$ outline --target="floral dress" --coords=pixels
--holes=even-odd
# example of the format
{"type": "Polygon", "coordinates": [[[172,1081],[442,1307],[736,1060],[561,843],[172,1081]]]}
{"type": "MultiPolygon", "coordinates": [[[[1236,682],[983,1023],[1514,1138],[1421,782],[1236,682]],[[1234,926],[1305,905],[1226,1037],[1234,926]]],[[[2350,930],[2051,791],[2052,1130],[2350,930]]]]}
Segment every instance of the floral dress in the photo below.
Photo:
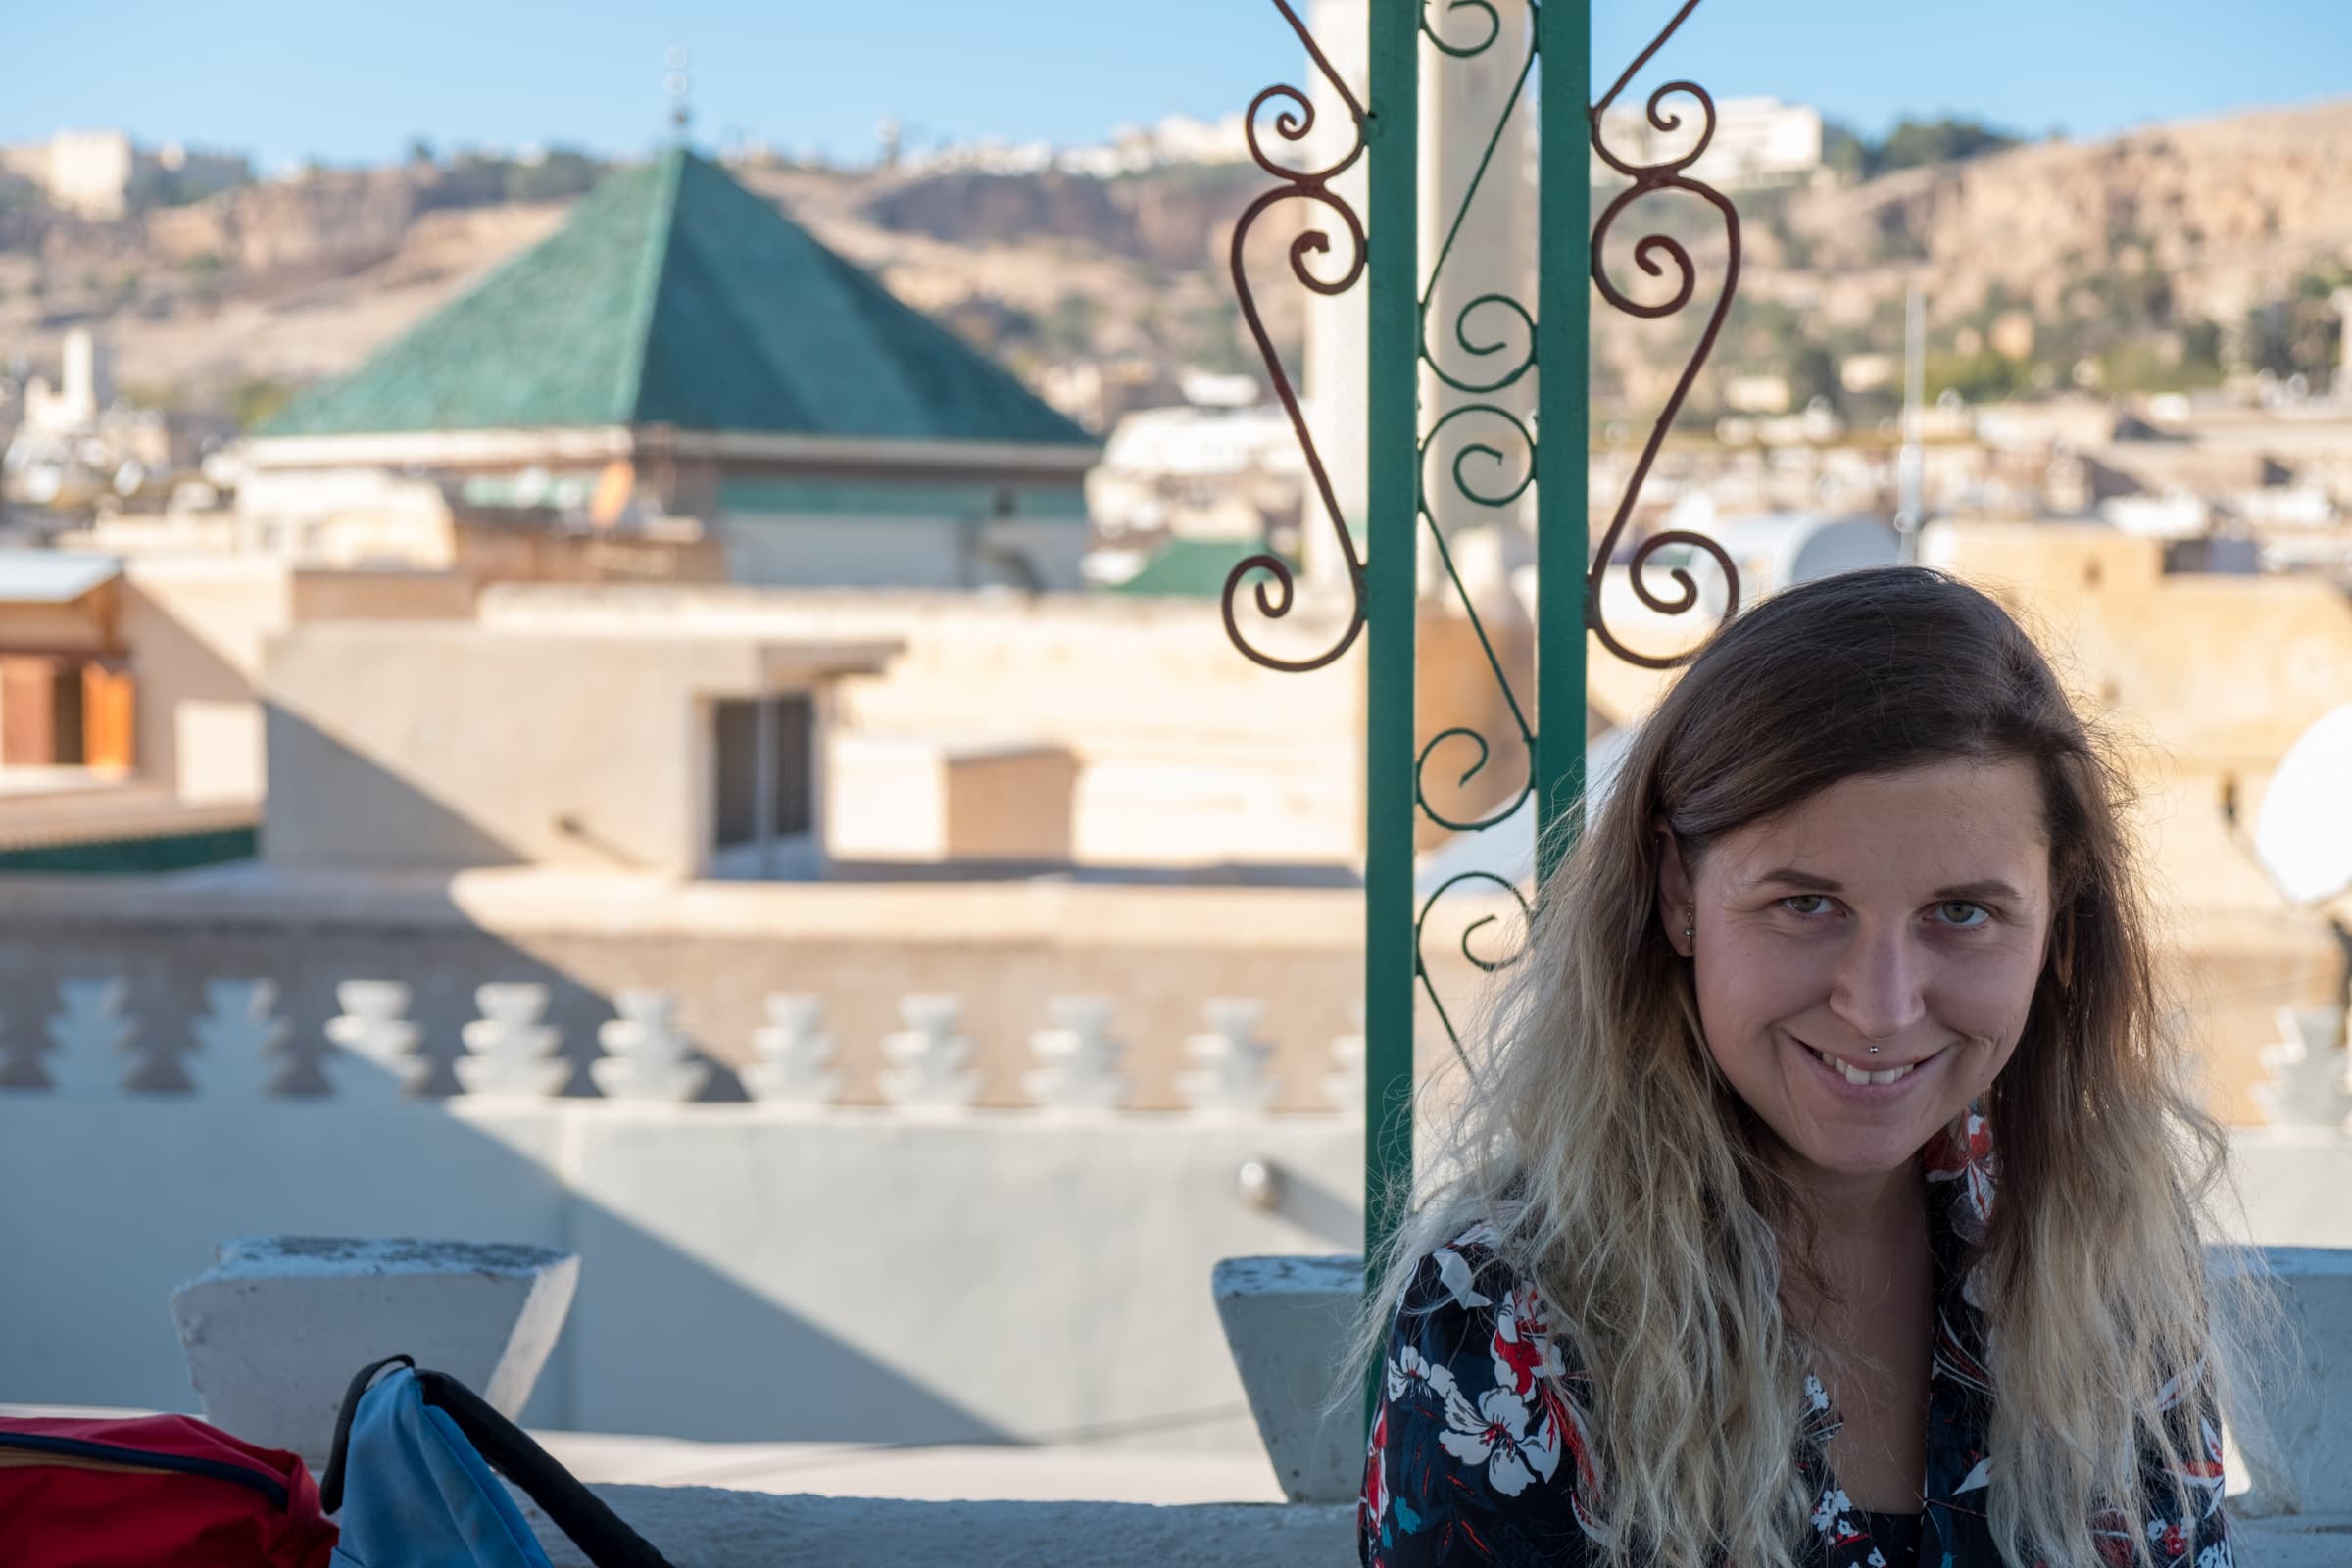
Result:
{"type": "MultiPolygon", "coordinates": [[[[1358,1513],[1359,1553],[1366,1568],[1421,1568],[1425,1565],[1580,1565],[1605,1556],[1606,1527],[1592,1505],[1601,1494],[1580,1374],[1533,1285],[1517,1280],[1494,1252],[1495,1232],[1481,1225],[1423,1259],[1392,1326],[1358,1513]]],[[[1984,1504],[1991,1468],[1984,1449],[1993,1396],[1985,1356],[1985,1327],[1970,1266],[1991,1209],[1995,1169],[1987,1124],[1975,1110],[1926,1149],[1936,1309],[1922,1512],[1917,1516],[1874,1516],[1855,1509],[1819,1453],[1839,1421],[1819,1379],[1807,1377],[1807,1439],[1796,1461],[1816,1501],[1803,1562],[1818,1568],[2002,1568],[1984,1504]]],[[[2157,1516],[2136,1521],[2111,1508],[2088,1522],[2102,1561],[2129,1565],[2138,1535],[2158,1568],[2230,1568],[2219,1434],[2209,1419],[2199,1419],[2200,1457],[2182,1475],[2192,1507],[2178,1516],[2160,1499],[2157,1516]]]]}

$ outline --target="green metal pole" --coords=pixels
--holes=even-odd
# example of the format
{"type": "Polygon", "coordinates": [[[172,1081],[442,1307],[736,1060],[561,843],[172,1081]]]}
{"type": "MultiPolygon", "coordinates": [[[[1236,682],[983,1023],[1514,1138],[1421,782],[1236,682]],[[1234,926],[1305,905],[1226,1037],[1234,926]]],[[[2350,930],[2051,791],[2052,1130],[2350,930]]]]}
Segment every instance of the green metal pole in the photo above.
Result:
{"type": "Polygon", "coordinates": [[[1412,1174],[1413,1022],[1415,974],[1413,887],[1418,295],[1417,222],[1419,24],[1422,0],[1370,0],[1370,93],[1365,129],[1368,149],[1368,419],[1366,594],[1367,634],[1365,973],[1365,1237],[1368,1258],[1378,1258],[1401,1219],[1412,1174]]]}
{"type": "Polygon", "coordinates": [[[1541,75],[1538,331],[1538,456],[1536,781],[1539,878],[1546,878],[1566,841],[1553,831],[1563,816],[1582,808],[1586,737],[1589,412],[1591,175],[1590,171],[1591,0],[1544,0],[1538,11],[1537,39],[1541,75]]]}

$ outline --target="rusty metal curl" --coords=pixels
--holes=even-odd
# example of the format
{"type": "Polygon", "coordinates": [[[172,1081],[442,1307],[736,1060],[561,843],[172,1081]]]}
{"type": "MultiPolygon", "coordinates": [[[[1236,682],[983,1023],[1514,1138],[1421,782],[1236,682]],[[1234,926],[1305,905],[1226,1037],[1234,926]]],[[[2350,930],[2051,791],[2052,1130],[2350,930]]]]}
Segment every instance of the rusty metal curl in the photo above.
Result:
{"type": "Polygon", "coordinates": [[[1219,604],[1228,637],[1243,655],[1262,666],[1291,673],[1322,668],[1344,656],[1365,626],[1364,565],[1297,394],[1259,312],[1244,264],[1248,233],[1264,213],[1285,202],[1301,201],[1327,209],[1346,245],[1337,276],[1319,275],[1309,262],[1333,254],[1332,225],[1303,227],[1287,248],[1291,273],[1305,288],[1328,297],[1344,293],[1360,279],[1368,263],[1367,237],[1359,215],[1330,184],[1365,155],[1364,111],[1288,0],[1273,0],[1351,118],[1351,141],[1339,158],[1322,168],[1297,169],[1269,152],[1260,138],[1261,113],[1272,102],[1286,105],[1273,121],[1274,133],[1284,142],[1298,145],[1312,134],[1317,114],[1310,95],[1294,85],[1276,84],[1255,95],[1244,122],[1251,160],[1281,184],[1256,196],[1237,220],[1230,241],[1228,264],[1242,314],[1304,457],[1316,495],[1347,565],[1352,601],[1348,623],[1334,644],[1303,660],[1279,657],[1253,646],[1240,623],[1236,606],[1245,585],[1254,575],[1252,598],[1260,617],[1276,621],[1292,613],[1298,598],[1292,564],[1268,551],[1248,557],[1230,569],[1219,604]]]}
{"type": "MultiPolygon", "coordinates": [[[[1665,108],[1670,97],[1688,95],[1703,117],[1694,143],[1676,156],[1648,166],[1630,162],[1607,145],[1604,115],[1637,73],[1660,50],[1700,2],[1690,0],[1590,111],[1592,146],[1603,162],[1633,182],[1610,201],[1592,227],[1590,268],[1596,289],[1612,308],[1637,318],[1655,319],[1678,315],[1697,292],[1698,269],[1688,248],[1669,234],[1650,233],[1637,241],[1632,256],[1638,269],[1654,279],[1673,268],[1676,283],[1669,298],[1645,303],[1625,292],[1608,273],[1604,252],[1613,226],[1624,213],[1647,197],[1671,191],[1692,195],[1714,207],[1725,224],[1726,262],[1723,285],[1703,330],[1651,430],[1589,567],[1585,590],[1586,625],[1610,652],[1638,666],[1663,669],[1685,663],[1696,650],[1668,657],[1630,649],[1607,624],[1601,584],[1663,442],[1722,332],[1738,287],[1741,253],[1739,214],[1726,196],[1687,172],[1705,153],[1718,127],[1715,104],[1703,87],[1686,80],[1668,81],[1649,95],[1645,110],[1649,124],[1665,133],[1682,129],[1683,118],[1665,108]]],[[[1668,568],[1676,589],[1670,598],[1654,590],[1644,575],[1655,555],[1670,546],[1689,547],[1709,557],[1726,579],[1725,623],[1737,613],[1740,598],[1737,570],[1720,541],[1686,529],[1651,534],[1637,545],[1627,563],[1629,580],[1639,600],[1654,612],[1671,616],[1689,612],[1700,603],[1699,585],[1683,565],[1668,568]]]]}

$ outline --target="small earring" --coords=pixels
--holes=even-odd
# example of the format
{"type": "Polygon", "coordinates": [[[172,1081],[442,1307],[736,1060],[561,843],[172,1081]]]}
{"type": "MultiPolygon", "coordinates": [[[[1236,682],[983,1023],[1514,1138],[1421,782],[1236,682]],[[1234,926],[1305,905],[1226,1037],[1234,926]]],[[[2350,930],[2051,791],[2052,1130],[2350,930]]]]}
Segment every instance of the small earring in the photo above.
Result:
{"type": "Polygon", "coordinates": [[[1686,923],[1683,933],[1684,942],[1694,949],[1694,906],[1686,905],[1686,923]]]}

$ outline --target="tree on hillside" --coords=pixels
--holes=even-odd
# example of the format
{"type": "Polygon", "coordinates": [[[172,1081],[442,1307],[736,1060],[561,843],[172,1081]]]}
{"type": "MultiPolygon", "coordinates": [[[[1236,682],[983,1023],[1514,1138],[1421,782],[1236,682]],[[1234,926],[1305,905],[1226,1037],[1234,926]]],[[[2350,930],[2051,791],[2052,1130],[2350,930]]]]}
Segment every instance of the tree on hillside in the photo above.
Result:
{"type": "Polygon", "coordinates": [[[1832,171],[1847,179],[1865,179],[1905,169],[1961,161],[2020,146],[2022,139],[1977,122],[1950,118],[1930,122],[1905,118],[1884,138],[1875,142],[1838,122],[1824,122],[1823,162],[1832,171]]]}
{"type": "Polygon", "coordinates": [[[1903,169],[1960,161],[2001,151],[2020,145],[2020,139],[1975,122],[1952,119],[1918,122],[1905,118],[1874,150],[1872,174],[1885,173],[1903,169]]]}

